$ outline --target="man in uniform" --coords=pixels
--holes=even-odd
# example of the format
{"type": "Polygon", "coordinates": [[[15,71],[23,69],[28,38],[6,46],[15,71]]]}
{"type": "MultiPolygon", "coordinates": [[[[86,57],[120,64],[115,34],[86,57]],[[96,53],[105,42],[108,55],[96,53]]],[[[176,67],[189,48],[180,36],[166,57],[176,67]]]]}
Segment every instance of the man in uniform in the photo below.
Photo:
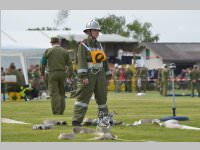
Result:
{"type": "Polygon", "coordinates": [[[40,78],[39,65],[35,65],[32,73],[32,81],[31,85],[32,89],[32,93],[31,91],[32,98],[37,98],[39,96],[40,88],[40,78]]]}
{"type": "Polygon", "coordinates": [[[6,96],[5,95],[6,91],[5,80],[5,72],[3,67],[1,67],[1,93],[3,97],[1,98],[5,101],[6,100],[6,96]]]}
{"type": "Polygon", "coordinates": [[[191,84],[191,96],[194,97],[194,93],[195,89],[197,90],[199,98],[200,96],[200,72],[197,65],[194,65],[192,70],[190,74],[191,84]]]}
{"type": "Polygon", "coordinates": [[[8,93],[9,101],[12,101],[14,98],[16,101],[20,101],[21,98],[20,91],[21,86],[24,86],[25,84],[25,80],[23,74],[17,70],[15,64],[13,63],[11,63],[9,67],[8,72],[7,71],[6,75],[14,75],[16,78],[16,82],[14,83],[7,83],[7,89],[8,93]]]}
{"type": "Polygon", "coordinates": [[[136,75],[136,83],[137,87],[136,85],[136,91],[141,92],[141,91],[146,92],[147,81],[148,71],[144,66],[137,68],[136,75]]]}
{"type": "Polygon", "coordinates": [[[127,92],[132,92],[132,81],[133,73],[130,68],[130,65],[126,65],[125,78],[125,83],[127,92]]]}
{"type": "Polygon", "coordinates": [[[167,96],[168,86],[169,72],[168,66],[165,64],[164,63],[163,68],[161,71],[161,85],[160,83],[161,87],[161,95],[166,96],[167,96]]]}
{"type": "Polygon", "coordinates": [[[86,25],[86,29],[84,31],[88,36],[88,38],[82,41],[79,46],[77,55],[78,59],[78,78],[79,78],[78,82],[77,99],[74,105],[74,109],[72,122],[72,126],[77,127],[77,126],[81,126],[81,124],[87,111],[89,102],[92,95],[94,92],[96,102],[98,106],[98,114],[103,112],[104,116],[108,116],[107,96],[107,94],[106,79],[110,79],[112,75],[107,62],[106,56],[101,45],[102,44],[97,41],[97,37],[99,36],[99,31],[101,31],[98,21],[92,20],[86,25]]]}
{"type": "Polygon", "coordinates": [[[148,82],[148,69],[143,65],[140,71],[140,75],[142,82],[142,87],[141,88],[144,92],[145,94],[148,82]]]}
{"type": "Polygon", "coordinates": [[[41,74],[43,77],[44,79],[45,72],[45,68],[48,64],[48,88],[49,94],[51,98],[51,105],[53,114],[57,115],[61,115],[64,113],[65,107],[65,94],[64,83],[66,76],[65,69],[66,65],[70,67],[72,64],[68,54],[67,50],[66,50],[60,46],[59,41],[60,40],[56,37],[52,37],[51,40],[52,48],[47,49],[43,55],[41,61],[41,74]]]}
{"type": "Polygon", "coordinates": [[[158,74],[156,84],[158,92],[159,90],[160,95],[162,95],[161,84],[161,74],[162,68],[158,68],[158,74]]]}
{"type": "Polygon", "coordinates": [[[135,64],[135,69],[136,67],[135,71],[136,71],[134,76],[135,78],[135,91],[140,92],[141,90],[141,79],[139,75],[140,71],[140,68],[138,64],[135,64]]]}
{"type": "Polygon", "coordinates": [[[114,80],[115,92],[120,92],[120,88],[119,75],[120,75],[119,72],[119,67],[118,69],[119,65],[117,64],[114,65],[114,70],[113,74],[114,80]]]}

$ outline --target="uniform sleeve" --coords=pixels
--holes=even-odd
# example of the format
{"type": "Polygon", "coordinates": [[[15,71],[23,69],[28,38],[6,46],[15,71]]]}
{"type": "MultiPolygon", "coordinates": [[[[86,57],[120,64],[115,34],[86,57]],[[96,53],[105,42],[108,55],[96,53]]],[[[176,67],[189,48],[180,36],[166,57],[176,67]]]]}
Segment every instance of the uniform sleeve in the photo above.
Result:
{"type": "Polygon", "coordinates": [[[106,62],[105,60],[103,67],[104,65],[104,69],[106,73],[106,75],[111,75],[112,74],[109,68],[108,61],[107,59],[106,62]]]}
{"type": "Polygon", "coordinates": [[[78,71],[78,77],[83,78],[87,78],[88,76],[88,71],[87,56],[87,51],[80,43],[77,54],[78,58],[78,68],[77,73],[78,71]]]}
{"type": "Polygon", "coordinates": [[[41,75],[44,75],[45,73],[45,68],[47,64],[46,51],[45,52],[42,57],[40,63],[40,69],[41,75]]]}
{"type": "Polygon", "coordinates": [[[68,74],[67,72],[69,78],[70,77],[71,77],[73,73],[73,67],[72,62],[69,56],[68,52],[66,52],[65,58],[65,62],[67,66],[67,70],[68,74]]]}

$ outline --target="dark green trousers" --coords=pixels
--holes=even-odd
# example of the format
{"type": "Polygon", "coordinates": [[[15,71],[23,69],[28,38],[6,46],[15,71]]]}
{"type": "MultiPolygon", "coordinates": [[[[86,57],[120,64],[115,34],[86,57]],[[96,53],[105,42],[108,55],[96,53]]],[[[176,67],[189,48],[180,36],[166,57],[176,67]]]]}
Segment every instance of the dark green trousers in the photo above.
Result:
{"type": "Polygon", "coordinates": [[[132,82],[133,81],[129,80],[125,82],[127,92],[132,92],[132,82]]]}
{"type": "Polygon", "coordinates": [[[161,82],[161,95],[166,96],[167,96],[168,90],[168,82],[161,82]]]}
{"type": "Polygon", "coordinates": [[[108,108],[106,104],[107,100],[107,96],[106,79],[105,73],[104,71],[100,71],[100,72],[95,75],[96,74],[89,73],[88,78],[89,82],[90,83],[86,86],[83,85],[81,79],[78,83],[78,94],[77,99],[74,105],[74,109],[72,121],[80,122],[80,123],[82,122],[87,111],[89,102],[92,95],[94,92],[96,102],[98,106],[98,111],[102,111],[106,116],[108,113],[108,108]]]}
{"type": "Polygon", "coordinates": [[[197,91],[198,95],[200,95],[200,83],[198,81],[194,83],[192,81],[191,84],[191,92],[192,96],[194,96],[195,88],[197,91]]]}
{"type": "Polygon", "coordinates": [[[51,103],[52,113],[55,114],[63,114],[65,109],[65,93],[64,84],[65,78],[66,76],[64,71],[52,71],[54,72],[49,72],[48,81],[48,88],[51,99],[51,103]]]}

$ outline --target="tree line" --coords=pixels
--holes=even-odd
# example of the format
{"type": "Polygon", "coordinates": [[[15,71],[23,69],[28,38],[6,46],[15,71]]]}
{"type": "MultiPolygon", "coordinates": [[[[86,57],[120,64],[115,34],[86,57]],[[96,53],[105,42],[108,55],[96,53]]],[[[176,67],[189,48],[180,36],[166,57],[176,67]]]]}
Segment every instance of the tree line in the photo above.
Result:
{"type": "MultiPolygon", "coordinates": [[[[159,34],[156,34],[154,36],[151,30],[153,25],[149,22],[140,22],[140,21],[136,19],[129,23],[126,23],[126,20],[124,16],[117,16],[113,14],[112,14],[105,17],[99,18],[95,18],[95,20],[99,22],[103,34],[117,34],[125,37],[132,38],[138,41],[139,43],[144,42],[158,42],[159,40],[159,34]]],[[[72,30],[68,27],[65,27],[61,29],[59,29],[60,26],[64,24],[69,15],[69,11],[67,10],[59,10],[57,13],[56,17],[53,21],[54,23],[54,27],[43,27],[29,28],[26,30],[35,30],[46,31],[65,30],[72,30]]]]}

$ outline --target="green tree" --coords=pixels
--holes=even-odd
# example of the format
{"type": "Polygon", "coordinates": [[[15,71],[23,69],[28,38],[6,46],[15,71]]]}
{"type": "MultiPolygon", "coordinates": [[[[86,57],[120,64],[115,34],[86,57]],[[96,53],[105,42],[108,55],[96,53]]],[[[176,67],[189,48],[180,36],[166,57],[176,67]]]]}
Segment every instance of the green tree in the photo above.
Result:
{"type": "MultiPolygon", "coordinates": [[[[138,43],[134,49],[133,50],[133,55],[136,59],[136,54],[140,52],[145,48],[139,44],[142,42],[157,42],[159,39],[159,34],[153,35],[151,31],[152,24],[148,22],[146,22],[142,23],[137,20],[133,20],[131,23],[127,24],[126,23],[125,17],[122,16],[120,17],[113,15],[109,15],[108,17],[98,18],[95,20],[98,21],[101,27],[102,33],[107,34],[118,34],[122,36],[129,37],[130,37],[138,41],[138,43]]],[[[136,60],[135,58],[134,60],[136,60]]]]}
{"type": "Polygon", "coordinates": [[[101,32],[105,34],[118,34],[124,36],[128,36],[128,32],[126,31],[126,27],[125,23],[126,23],[125,17],[120,16],[120,17],[113,15],[109,15],[108,17],[98,18],[96,18],[96,21],[98,21],[101,27],[102,32],[101,30],[101,32]]]}
{"type": "Polygon", "coordinates": [[[137,20],[135,20],[131,23],[127,24],[127,26],[129,33],[130,37],[131,37],[135,39],[139,42],[138,43],[136,47],[133,51],[133,55],[135,59],[134,60],[134,65],[136,62],[135,63],[136,59],[136,53],[140,53],[143,49],[144,51],[144,47],[139,44],[139,43],[144,42],[157,42],[159,40],[159,36],[158,34],[154,35],[153,36],[151,30],[152,24],[148,22],[142,23],[137,20]]]}
{"type": "Polygon", "coordinates": [[[142,23],[137,20],[135,20],[131,23],[127,24],[127,26],[130,36],[137,40],[139,41],[137,42],[157,42],[159,40],[159,36],[158,34],[154,35],[152,35],[152,33],[150,29],[151,29],[152,25],[152,24],[148,22],[142,23]]]}

